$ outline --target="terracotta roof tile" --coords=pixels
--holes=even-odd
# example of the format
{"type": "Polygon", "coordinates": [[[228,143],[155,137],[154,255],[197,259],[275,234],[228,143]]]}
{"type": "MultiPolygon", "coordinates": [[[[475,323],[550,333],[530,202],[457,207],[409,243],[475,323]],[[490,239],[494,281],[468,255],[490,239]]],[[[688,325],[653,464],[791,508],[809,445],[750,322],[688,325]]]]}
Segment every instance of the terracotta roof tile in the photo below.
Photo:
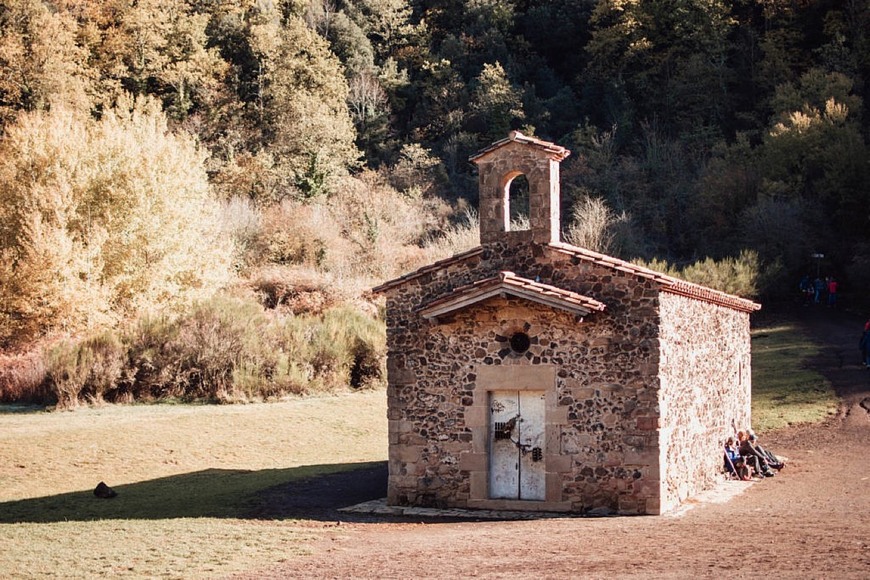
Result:
{"type": "Polygon", "coordinates": [[[607,266],[617,270],[653,280],[661,286],[662,291],[673,293],[728,307],[745,312],[752,312],[760,309],[761,305],[752,301],[683,280],[662,274],[653,270],[585,249],[559,242],[547,244],[548,246],[562,253],[568,254],[579,259],[607,266]]]}
{"type": "Polygon", "coordinates": [[[426,318],[436,318],[498,295],[508,294],[585,316],[591,312],[602,311],[606,308],[605,304],[590,297],[524,278],[507,271],[502,271],[496,276],[480,280],[455,289],[447,294],[432,301],[416,311],[426,318]]]}
{"type": "Polygon", "coordinates": [[[528,144],[542,149],[552,154],[559,162],[570,155],[570,150],[551,142],[545,141],[524,135],[518,131],[511,131],[508,137],[495,142],[470,157],[469,161],[474,162],[509,143],[514,142],[528,144]]]}
{"type": "Polygon", "coordinates": [[[431,272],[457,264],[481,254],[483,249],[480,245],[470,250],[465,251],[448,258],[440,260],[399,277],[372,288],[372,292],[379,293],[399,286],[407,281],[431,272]]]}

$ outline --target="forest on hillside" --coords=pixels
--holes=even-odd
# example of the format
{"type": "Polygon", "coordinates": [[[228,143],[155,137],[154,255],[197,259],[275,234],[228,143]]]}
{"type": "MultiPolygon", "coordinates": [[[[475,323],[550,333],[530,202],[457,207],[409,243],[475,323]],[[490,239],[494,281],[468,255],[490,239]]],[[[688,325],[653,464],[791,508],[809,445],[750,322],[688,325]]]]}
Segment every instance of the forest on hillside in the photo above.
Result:
{"type": "Polygon", "coordinates": [[[370,286],[475,244],[476,175],[468,157],[513,129],[568,147],[573,153],[562,165],[563,228],[568,241],[749,297],[774,297],[792,293],[802,273],[836,276],[853,297],[870,292],[870,121],[864,107],[870,93],[870,1],[857,0],[0,0],[0,348],[7,364],[0,376],[0,398],[115,399],[179,396],[234,399],[255,392],[303,392],[312,382],[365,384],[382,379],[382,342],[370,286]]]}

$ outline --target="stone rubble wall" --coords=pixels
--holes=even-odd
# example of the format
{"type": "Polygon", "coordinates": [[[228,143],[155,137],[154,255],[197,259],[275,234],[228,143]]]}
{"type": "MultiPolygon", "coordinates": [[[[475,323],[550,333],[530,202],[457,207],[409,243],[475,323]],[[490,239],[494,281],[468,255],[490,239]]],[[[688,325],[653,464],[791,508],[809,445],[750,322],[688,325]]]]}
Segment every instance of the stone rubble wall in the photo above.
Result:
{"type": "Polygon", "coordinates": [[[475,369],[480,365],[558,365],[553,401],[566,416],[556,439],[563,465],[553,470],[561,481],[561,502],[569,502],[575,512],[659,513],[662,508],[659,387],[659,294],[655,282],[599,265],[576,260],[539,244],[518,242],[485,244],[483,254],[415,277],[387,291],[388,385],[390,436],[390,475],[387,500],[391,505],[465,508],[473,494],[472,475],[484,465],[469,465],[468,458],[482,454],[479,431],[466,418],[485,404],[486,393],[476,389],[475,369]],[[502,270],[583,294],[609,304],[607,311],[588,315],[581,323],[571,314],[518,299],[492,299],[455,313],[452,319],[434,325],[415,314],[416,309],[458,287],[493,275],[502,270]],[[514,330],[523,329],[535,340],[528,353],[519,356],[511,352],[506,341],[514,330]]]}
{"type": "Polygon", "coordinates": [[[663,294],[660,298],[661,325],[661,416],[662,464],[665,468],[662,484],[662,507],[667,510],[714,484],[723,467],[723,441],[734,432],[732,422],[739,430],[750,426],[751,367],[749,315],[726,308],[673,294],[663,294]]]}

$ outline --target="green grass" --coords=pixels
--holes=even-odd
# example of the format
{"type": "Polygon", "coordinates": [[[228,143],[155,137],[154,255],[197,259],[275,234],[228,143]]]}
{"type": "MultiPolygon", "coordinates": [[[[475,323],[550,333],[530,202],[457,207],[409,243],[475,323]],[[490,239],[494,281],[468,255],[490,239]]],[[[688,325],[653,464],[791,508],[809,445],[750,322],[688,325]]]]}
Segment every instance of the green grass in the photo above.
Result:
{"type": "Polygon", "coordinates": [[[756,431],[766,431],[783,427],[792,424],[817,422],[823,420],[835,412],[838,401],[829,381],[824,377],[810,368],[809,361],[820,354],[819,347],[792,325],[778,325],[758,329],[752,331],[752,406],[753,426],[756,431]]]}
{"type": "Polygon", "coordinates": [[[168,578],[209,578],[276,565],[308,552],[324,527],[293,519],[265,504],[275,486],[308,476],[356,468],[386,459],[387,444],[386,397],[383,391],[368,391],[340,396],[314,398],[270,404],[222,406],[156,405],[108,406],[64,412],[0,412],[0,568],[3,578],[83,578],[87,577],[168,578]],[[94,498],[92,489],[102,480],[118,491],[118,497],[107,501],[94,498]]]}

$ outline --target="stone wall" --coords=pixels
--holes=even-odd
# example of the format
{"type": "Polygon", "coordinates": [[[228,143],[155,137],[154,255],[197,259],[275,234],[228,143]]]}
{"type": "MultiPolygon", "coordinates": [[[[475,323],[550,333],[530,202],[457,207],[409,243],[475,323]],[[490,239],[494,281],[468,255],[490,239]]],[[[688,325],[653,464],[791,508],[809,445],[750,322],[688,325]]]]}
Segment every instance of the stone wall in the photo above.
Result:
{"type": "Polygon", "coordinates": [[[660,299],[661,321],[661,429],[663,477],[662,486],[662,507],[666,511],[714,483],[723,463],[723,444],[725,439],[734,433],[732,422],[740,429],[750,426],[751,368],[749,315],[728,308],[676,295],[663,294],[660,299]]]}
{"type": "Polygon", "coordinates": [[[578,261],[545,245],[525,243],[502,244],[486,244],[482,253],[412,277],[387,292],[390,447],[390,476],[387,500],[392,504],[466,507],[479,504],[486,477],[486,411],[488,387],[478,380],[482,366],[554,367],[555,384],[548,386],[547,469],[547,507],[582,512],[597,510],[625,513],[658,513],[661,508],[658,381],[658,291],[653,281],[597,264],[578,261]],[[413,311],[456,287],[494,275],[501,269],[587,295],[607,303],[608,309],[578,322],[573,314],[512,298],[492,299],[465,309],[439,324],[431,324],[413,311]],[[505,346],[507,339],[515,329],[522,329],[534,339],[531,349],[520,357],[505,346]]]}

